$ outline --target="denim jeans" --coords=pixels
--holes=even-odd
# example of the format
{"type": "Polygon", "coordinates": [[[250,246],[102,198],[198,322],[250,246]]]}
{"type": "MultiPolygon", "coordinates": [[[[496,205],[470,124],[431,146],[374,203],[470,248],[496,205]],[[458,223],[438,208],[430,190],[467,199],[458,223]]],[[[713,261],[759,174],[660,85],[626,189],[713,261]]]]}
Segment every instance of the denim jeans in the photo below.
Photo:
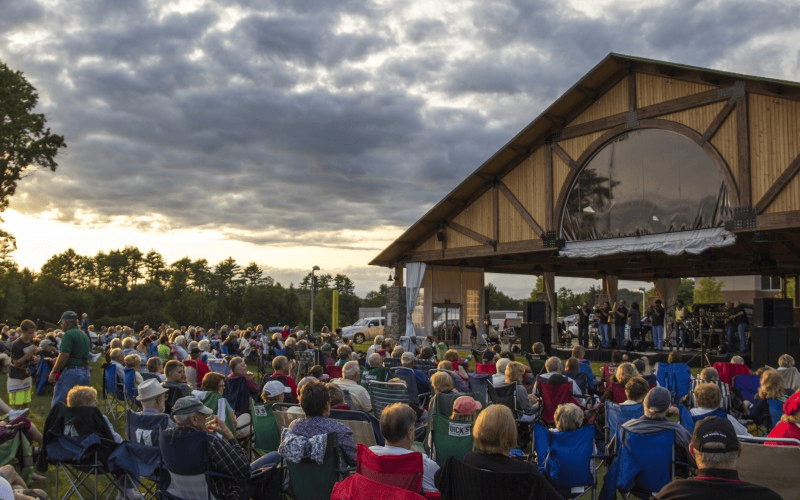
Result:
{"type": "Polygon", "coordinates": [[[747,324],[743,323],[739,323],[737,327],[738,328],[739,344],[739,352],[744,353],[746,349],[746,330],[747,324]]]}
{"type": "Polygon", "coordinates": [[[604,348],[610,348],[610,326],[608,323],[602,324],[602,322],[599,326],[601,337],[601,346],[604,348]]]}
{"type": "Polygon", "coordinates": [[[734,352],[734,336],[735,326],[733,323],[729,323],[726,327],[727,348],[729,353],[734,352]]]}
{"type": "Polygon", "coordinates": [[[681,324],[676,327],[676,339],[678,346],[684,348],[688,347],[687,331],[685,326],[681,324]]]}
{"type": "Polygon", "coordinates": [[[88,367],[82,368],[74,367],[70,367],[63,370],[54,387],[53,396],[51,403],[51,407],[60,402],[66,404],[67,394],[71,388],[78,385],[90,386],[90,372],[88,367]]]}
{"type": "Polygon", "coordinates": [[[615,336],[617,343],[617,348],[622,349],[625,343],[625,324],[615,324],[615,336]]]}
{"type": "Polygon", "coordinates": [[[588,325],[586,326],[579,326],[578,332],[578,336],[579,344],[584,347],[588,347],[589,340],[588,325]]]}
{"type": "Polygon", "coordinates": [[[655,349],[659,351],[663,349],[663,339],[664,325],[654,325],[652,328],[653,340],[655,349]]]}

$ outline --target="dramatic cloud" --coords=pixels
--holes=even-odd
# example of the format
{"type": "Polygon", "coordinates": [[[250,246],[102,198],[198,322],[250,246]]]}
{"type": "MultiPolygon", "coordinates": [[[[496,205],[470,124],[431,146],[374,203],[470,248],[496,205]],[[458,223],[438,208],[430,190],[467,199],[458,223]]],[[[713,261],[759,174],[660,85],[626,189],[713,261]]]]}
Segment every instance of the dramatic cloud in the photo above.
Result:
{"type": "Polygon", "coordinates": [[[89,0],[0,1],[0,59],[25,73],[41,92],[41,106],[54,130],[65,135],[68,145],[56,174],[38,173],[23,180],[11,207],[21,212],[94,227],[125,221],[137,229],[215,229],[233,242],[285,247],[295,246],[348,249],[381,248],[367,241],[353,241],[347,230],[366,232],[377,227],[399,231],[409,226],[608,53],[613,52],[799,81],[798,23],[800,5],[795,2],[711,1],[684,0],[641,4],[612,0],[596,4],[547,0],[468,1],[449,3],[349,0],[306,0],[173,2],[89,0]]]}

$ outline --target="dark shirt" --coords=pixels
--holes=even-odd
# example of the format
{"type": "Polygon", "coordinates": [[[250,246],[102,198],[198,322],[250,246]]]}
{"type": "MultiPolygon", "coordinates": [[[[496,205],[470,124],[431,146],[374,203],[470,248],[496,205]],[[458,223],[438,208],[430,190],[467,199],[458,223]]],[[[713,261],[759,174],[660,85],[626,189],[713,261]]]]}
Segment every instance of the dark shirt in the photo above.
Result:
{"type": "Polygon", "coordinates": [[[654,326],[664,326],[665,313],[665,309],[662,307],[656,307],[658,306],[652,308],[651,319],[654,326]]]}
{"type": "Polygon", "coordinates": [[[628,309],[623,306],[619,306],[616,310],[614,316],[616,326],[624,328],[627,318],[628,313],[628,309]]]}
{"type": "Polygon", "coordinates": [[[587,328],[589,324],[590,310],[580,307],[579,309],[578,307],[579,323],[580,327],[587,328]]]}
{"type": "Polygon", "coordinates": [[[743,305],[739,305],[734,308],[733,313],[735,317],[735,321],[737,325],[741,324],[745,324],[745,325],[749,324],[747,317],[746,311],[743,305]]]}
{"type": "Polygon", "coordinates": [[[608,324],[608,316],[610,312],[610,309],[606,309],[605,307],[598,307],[596,310],[597,315],[599,324],[608,324]]]}
{"type": "Polygon", "coordinates": [[[506,473],[529,473],[539,480],[533,489],[537,494],[531,498],[544,499],[552,499],[554,500],[562,498],[555,489],[538,471],[532,461],[513,459],[508,456],[499,454],[488,454],[474,451],[470,451],[464,456],[463,463],[469,466],[493,472],[506,473]]]}
{"type": "Polygon", "coordinates": [[[757,499],[762,500],[777,500],[782,498],[779,494],[768,488],[739,480],[738,474],[735,470],[706,468],[708,469],[698,469],[696,477],[688,479],[677,479],[666,485],[656,494],[655,498],[665,500],[704,500],[708,499],[743,500],[757,499]]]}
{"type": "MultiPolygon", "coordinates": [[[[11,350],[11,354],[12,362],[20,359],[25,356],[25,349],[33,345],[33,342],[25,342],[20,338],[12,343],[11,350]]],[[[26,379],[30,374],[29,368],[31,363],[27,361],[20,367],[15,366],[12,364],[9,369],[8,376],[15,379],[26,379]]]]}

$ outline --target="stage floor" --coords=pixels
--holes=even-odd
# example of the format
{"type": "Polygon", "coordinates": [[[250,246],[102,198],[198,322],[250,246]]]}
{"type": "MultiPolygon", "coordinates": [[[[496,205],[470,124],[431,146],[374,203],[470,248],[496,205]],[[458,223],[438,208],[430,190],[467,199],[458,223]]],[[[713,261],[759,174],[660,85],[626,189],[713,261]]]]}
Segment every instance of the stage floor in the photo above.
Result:
{"type": "MultiPolygon", "coordinates": [[[[651,366],[658,362],[666,362],[671,351],[666,349],[661,351],[620,351],[628,355],[630,362],[645,355],[650,362],[651,366]]],[[[591,361],[604,362],[610,362],[611,358],[612,349],[597,349],[587,348],[585,358],[591,361]]],[[[695,368],[701,367],[701,349],[688,349],[680,352],[684,362],[695,368]]],[[[719,361],[723,362],[731,360],[729,354],[720,355],[716,354],[716,351],[705,351],[706,360],[702,366],[709,366],[719,361]]],[[[571,356],[571,347],[560,345],[554,345],[551,349],[551,354],[565,360],[571,356]]],[[[742,355],[748,367],[750,364],[750,354],[742,355]]]]}

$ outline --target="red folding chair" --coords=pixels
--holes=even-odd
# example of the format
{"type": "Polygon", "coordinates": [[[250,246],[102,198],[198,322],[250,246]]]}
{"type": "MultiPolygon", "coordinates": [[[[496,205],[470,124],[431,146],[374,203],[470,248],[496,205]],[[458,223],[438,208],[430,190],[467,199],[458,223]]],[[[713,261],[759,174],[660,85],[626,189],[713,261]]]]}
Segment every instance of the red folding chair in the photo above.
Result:
{"type": "Polygon", "coordinates": [[[548,425],[555,425],[554,414],[559,404],[568,403],[573,403],[580,406],[579,402],[572,396],[572,382],[570,381],[560,384],[552,384],[542,383],[537,385],[540,394],[542,407],[541,417],[548,425]]]}
{"type": "Polygon", "coordinates": [[[330,377],[333,379],[341,378],[342,374],[342,370],[343,368],[342,366],[328,365],[327,367],[326,365],[326,370],[330,377]]]}
{"type": "MultiPolygon", "coordinates": [[[[356,473],[383,484],[411,491],[417,493],[422,492],[423,463],[422,454],[417,452],[398,455],[378,455],[362,444],[358,444],[357,455],[356,473]]],[[[440,498],[439,493],[423,493],[423,497],[431,499],[440,498]]]]}
{"type": "Polygon", "coordinates": [[[373,500],[377,498],[384,500],[424,500],[426,497],[411,491],[374,481],[360,474],[353,474],[335,485],[331,495],[331,500],[373,500]]]}

